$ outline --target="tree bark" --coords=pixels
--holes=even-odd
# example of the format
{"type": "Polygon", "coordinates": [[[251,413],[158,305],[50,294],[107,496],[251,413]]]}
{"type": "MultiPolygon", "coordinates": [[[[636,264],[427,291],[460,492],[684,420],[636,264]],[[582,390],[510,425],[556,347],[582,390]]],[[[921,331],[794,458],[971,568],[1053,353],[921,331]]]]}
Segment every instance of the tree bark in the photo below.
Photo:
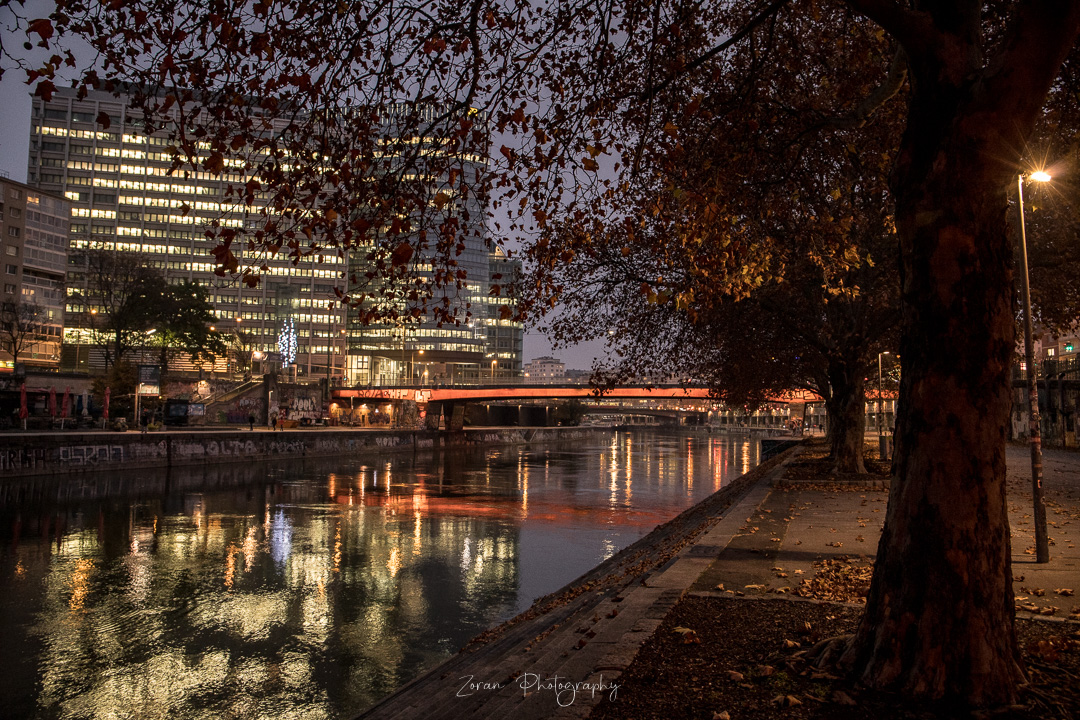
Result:
{"type": "Polygon", "coordinates": [[[831,363],[829,372],[831,393],[826,404],[829,420],[830,432],[829,437],[831,457],[834,463],[834,472],[862,474],[866,472],[863,456],[865,425],[865,380],[858,368],[853,372],[847,364],[831,363]]]}
{"type": "Polygon", "coordinates": [[[1015,636],[1009,531],[1005,495],[1005,430],[1011,404],[1009,374],[1013,345],[1011,246],[1005,234],[1005,187],[983,171],[954,178],[938,177],[925,183],[920,201],[897,215],[902,229],[904,326],[901,353],[904,363],[897,432],[898,445],[906,451],[898,456],[867,608],[849,657],[865,683],[927,698],[955,697],[980,706],[1014,702],[1017,682],[1021,680],[1015,636]]]}
{"type": "Polygon", "coordinates": [[[1013,245],[1007,234],[1007,192],[1021,168],[1019,153],[1080,24],[1076,3],[1033,3],[1021,9],[1000,56],[987,62],[981,49],[981,19],[948,2],[910,13],[896,5],[858,0],[873,16],[881,7],[898,14],[877,17],[905,42],[913,76],[908,121],[892,182],[901,255],[903,373],[897,430],[898,454],[867,607],[855,637],[843,658],[865,684],[925,699],[950,699],[977,706],[1012,704],[1023,676],[1015,637],[1010,538],[1005,493],[1005,445],[1011,400],[1009,374],[1014,347],[1013,245]],[[1061,22],[1073,27],[1063,34],[1061,22]]]}

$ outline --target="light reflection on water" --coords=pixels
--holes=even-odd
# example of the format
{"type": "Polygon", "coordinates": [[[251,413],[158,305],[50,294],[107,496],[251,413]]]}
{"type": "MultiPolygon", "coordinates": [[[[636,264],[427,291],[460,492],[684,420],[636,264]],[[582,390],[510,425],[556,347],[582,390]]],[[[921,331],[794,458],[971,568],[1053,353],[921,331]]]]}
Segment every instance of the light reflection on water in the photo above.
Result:
{"type": "Polygon", "coordinates": [[[0,506],[0,636],[5,638],[0,684],[7,711],[18,717],[202,718],[243,717],[333,718],[355,713],[460,648],[470,637],[528,607],[535,598],[556,590],[759,462],[757,443],[699,432],[616,433],[573,444],[388,455],[383,457],[191,469],[164,473],[31,482],[6,488],[0,506]]]}

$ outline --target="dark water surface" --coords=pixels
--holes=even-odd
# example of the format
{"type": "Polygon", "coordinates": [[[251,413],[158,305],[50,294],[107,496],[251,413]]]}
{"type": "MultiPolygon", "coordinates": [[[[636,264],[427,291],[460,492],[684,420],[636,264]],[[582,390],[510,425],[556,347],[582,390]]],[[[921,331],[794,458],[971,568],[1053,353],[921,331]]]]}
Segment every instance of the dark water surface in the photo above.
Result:
{"type": "Polygon", "coordinates": [[[539,596],[553,592],[758,463],[757,441],[688,431],[604,433],[568,444],[388,454],[383,457],[254,464],[36,481],[7,485],[0,496],[0,716],[35,718],[339,718],[355,713],[448,656],[481,631],[525,609],[539,596]]]}

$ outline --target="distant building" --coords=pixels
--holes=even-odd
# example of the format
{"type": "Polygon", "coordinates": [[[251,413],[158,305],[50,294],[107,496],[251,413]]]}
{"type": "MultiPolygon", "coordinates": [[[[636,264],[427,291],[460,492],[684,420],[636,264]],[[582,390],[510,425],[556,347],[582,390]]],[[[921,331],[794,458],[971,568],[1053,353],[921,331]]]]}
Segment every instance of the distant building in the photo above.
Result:
{"type": "Polygon", "coordinates": [[[566,380],[565,362],[550,356],[541,356],[524,365],[523,371],[526,383],[548,383],[566,380]]]}
{"type": "Polygon", "coordinates": [[[495,247],[489,258],[489,287],[497,284],[500,288],[500,295],[487,297],[487,316],[484,321],[487,333],[487,361],[490,368],[492,359],[496,361],[495,370],[495,377],[521,377],[522,371],[523,322],[503,317],[502,308],[508,305],[512,311],[516,309],[514,299],[508,296],[507,289],[510,283],[519,282],[521,275],[521,262],[515,258],[509,258],[501,247],[495,247]]]}
{"type": "MultiPolygon", "coordinates": [[[[3,267],[0,301],[35,305],[40,308],[40,340],[32,343],[20,353],[19,361],[32,366],[55,368],[59,366],[60,348],[63,331],[64,305],[71,204],[61,196],[45,192],[30,186],[0,177],[0,257],[3,267]]],[[[13,364],[10,358],[0,358],[0,370],[12,369],[13,364]]]]}
{"type": "Polygon", "coordinates": [[[568,381],[576,383],[586,384],[589,382],[592,372],[591,370],[567,369],[565,372],[565,377],[568,381]]]}
{"type": "MultiPolygon", "coordinates": [[[[1034,356],[1037,363],[1047,360],[1055,361],[1068,360],[1074,360],[1080,352],[1080,337],[1075,333],[1070,333],[1062,336],[1053,336],[1046,334],[1034,342],[1034,356]]],[[[1023,349],[1022,339],[1019,345],[1021,353],[1023,349]]]]}

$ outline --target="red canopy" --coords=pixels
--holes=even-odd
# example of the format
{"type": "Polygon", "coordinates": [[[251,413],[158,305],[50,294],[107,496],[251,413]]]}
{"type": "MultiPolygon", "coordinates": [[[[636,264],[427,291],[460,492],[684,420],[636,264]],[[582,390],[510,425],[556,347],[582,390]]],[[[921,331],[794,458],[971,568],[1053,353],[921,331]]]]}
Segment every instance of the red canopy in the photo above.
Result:
{"type": "Polygon", "coordinates": [[[57,413],[56,398],[55,388],[50,387],[49,391],[48,402],[48,407],[51,418],[55,418],[57,413]]]}
{"type": "Polygon", "coordinates": [[[28,416],[28,407],[27,392],[25,382],[22,382],[20,390],[20,399],[19,418],[25,420],[28,416]]]}
{"type": "Polygon", "coordinates": [[[109,417],[109,412],[110,394],[111,390],[108,386],[105,390],[104,398],[103,413],[103,419],[107,420],[109,417]]]}
{"type": "Polygon", "coordinates": [[[70,394],[71,390],[69,385],[65,390],[62,401],[61,418],[67,418],[70,412],[70,394]]]}

